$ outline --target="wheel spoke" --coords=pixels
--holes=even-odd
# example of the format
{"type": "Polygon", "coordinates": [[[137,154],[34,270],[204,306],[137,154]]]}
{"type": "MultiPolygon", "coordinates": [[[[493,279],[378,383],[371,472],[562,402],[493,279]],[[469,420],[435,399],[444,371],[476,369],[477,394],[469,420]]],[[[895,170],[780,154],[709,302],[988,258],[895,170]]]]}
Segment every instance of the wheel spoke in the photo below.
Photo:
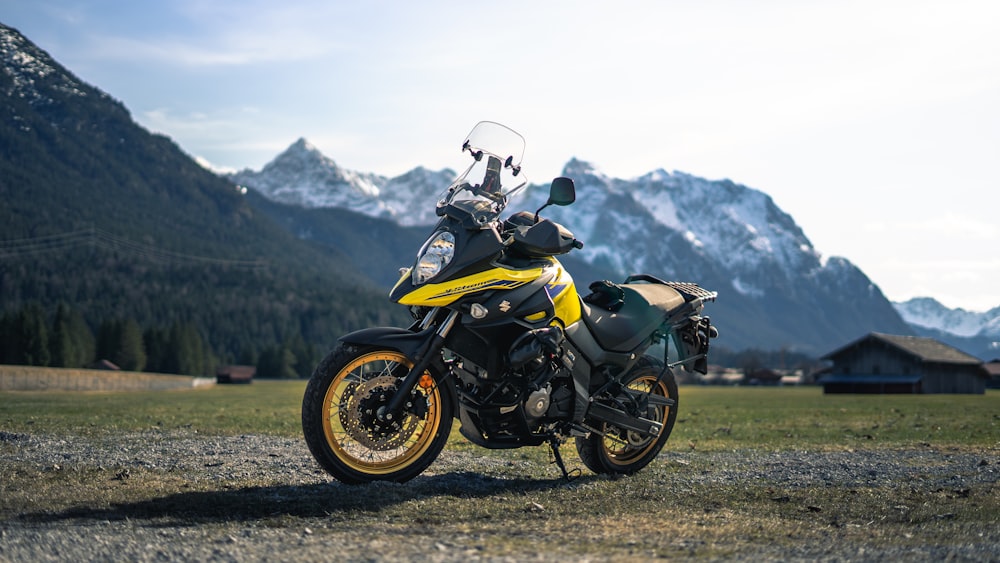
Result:
{"type": "Polygon", "coordinates": [[[439,403],[441,399],[439,391],[435,389],[422,396],[429,406],[426,417],[422,419],[410,414],[392,422],[381,420],[376,416],[380,407],[387,405],[401,379],[399,372],[410,367],[401,354],[386,351],[358,358],[333,379],[326,395],[324,425],[329,444],[338,457],[348,465],[367,472],[385,472],[407,466],[420,456],[432,442],[440,420],[439,403]]]}
{"type": "MultiPolygon", "coordinates": [[[[655,447],[659,436],[645,436],[634,432],[626,431],[610,425],[605,425],[605,434],[603,442],[605,450],[612,461],[622,465],[630,463],[646,454],[650,448],[655,447]]],[[[641,377],[628,383],[627,389],[634,392],[648,394],[654,394],[666,397],[668,394],[665,387],[649,377],[641,377]]],[[[644,417],[657,421],[667,420],[668,407],[649,405],[644,417]]]]}
{"type": "Polygon", "coordinates": [[[587,467],[596,473],[629,474],[640,470],[656,458],[671,434],[677,414],[677,387],[673,373],[658,360],[647,355],[619,380],[623,391],[614,397],[605,397],[605,401],[611,399],[618,408],[658,424],[660,428],[654,437],[643,432],[624,429],[609,423],[590,420],[598,431],[588,436],[576,438],[576,445],[580,458],[587,467]]]}

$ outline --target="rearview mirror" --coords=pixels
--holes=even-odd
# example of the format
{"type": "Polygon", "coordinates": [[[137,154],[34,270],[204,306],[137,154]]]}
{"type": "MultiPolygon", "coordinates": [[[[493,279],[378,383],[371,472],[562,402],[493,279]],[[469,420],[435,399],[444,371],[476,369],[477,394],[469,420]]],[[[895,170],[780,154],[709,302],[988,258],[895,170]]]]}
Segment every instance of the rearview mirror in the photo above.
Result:
{"type": "Polygon", "coordinates": [[[556,177],[551,184],[549,197],[545,204],[535,212],[535,222],[537,223],[539,219],[539,212],[550,205],[566,206],[572,204],[575,200],[575,186],[572,179],[565,177],[556,177]]]}
{"type": "Polygon", "coordinates": [[[546,205],[555,204],[553,205],[564,206],[569,205],[575,202],[575,186],[572,179],[565,177],[557,177],[552,182],[550,188],[550,194],[546,205]]]}

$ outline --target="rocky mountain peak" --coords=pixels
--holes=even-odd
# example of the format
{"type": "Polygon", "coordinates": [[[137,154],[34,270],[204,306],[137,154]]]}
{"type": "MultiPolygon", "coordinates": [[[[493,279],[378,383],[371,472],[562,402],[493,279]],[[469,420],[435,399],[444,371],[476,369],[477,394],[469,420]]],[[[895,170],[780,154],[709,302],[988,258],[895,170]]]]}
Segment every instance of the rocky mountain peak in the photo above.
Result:
{"type": "Polygon", "coordinates": [[[246,170],[228,176],[236,183],[250,187],[272,201],[309,208],[346,208],[369,216],[392,219],[403,226],[434,223],[433,198],[449,185],[456,173],[448,169],[436,172],[422,167],[418,167],[398,177],[390,178],[376,174],[353,171],[342,167],[304,138],[299,138],[258,172],[246,170]]]}
{"type": "Polygon", "coordinates": [[[326,156],[317,148],[304,138],[299,138],[265,166],[264,170],[287,169],[294,167],[301,169],[306,168],[314,170],[323,170],[336,176],[341,170],[334,160],[326,156]]]}
{"type": "Polygon", "coordinates": [[[64,107],[75,100],[90,97],[102,104],[107,103],[114,112],[125,116],[129,114],[122,105],[107,94],[83,82],[57,62],[46,52],[24,37],[18,30],[0,23],[0,93],[20,102],[27,102],[35,111],[52,112],[55,106],[64,107]]]}
{"type": "Polygon", "coordinates": [[[595,176],[602,177],[603,175],[595,166],[588,162],[573,157],[563,168],[562,175],[568,177],[575,178],[583,176],[595,176]]]}

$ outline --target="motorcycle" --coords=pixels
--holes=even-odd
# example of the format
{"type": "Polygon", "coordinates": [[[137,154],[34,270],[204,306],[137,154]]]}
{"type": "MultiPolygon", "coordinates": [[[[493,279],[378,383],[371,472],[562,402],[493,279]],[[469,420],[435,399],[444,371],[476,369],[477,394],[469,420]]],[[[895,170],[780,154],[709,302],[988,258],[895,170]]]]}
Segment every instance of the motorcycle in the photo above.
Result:
{"type": "Polygon", "coordinates": [[[704,304],[717,296],[693,283],[668,282],[646,274],[632,275],[619,285],[606,280],[593,283],[584,298],[556,257],[584,247],[567,228],[539,215],[548,205],[567,206],[576,200],[573,180],[561,176],[552,180],[547,201],[534,213],[522,211],[500,219],[509,201],[529,183],[520,169],[525,143],[522,136],[497,122],[478,123],[461,146],[473,161],[443,193],[436,207],[437,223],[410,268],[405,268],[389,295],[392,301],[409,307],[415,322],[410,327],[372,327],[341,336],[337,347],[314,370],[302,400],[302,425],[309,449],[322,468],[342,483],[357,484],[378,480],[404,482],[420,474],[438,457],[450,435],[453,419],[458,419],[462,436],[481,447],[499,449],[548,444],[564,478],[571,479],[558,448],[572,437],[583,465],[598,474],[631,474],[650,464],[666,443],[677,418],[678,391],[673,369],[680,367],[706,373],[709,341],[719,334],[708,317],[701,315],[704,304]],[[646,352],[662,345],[662,358],[646,352]]]}

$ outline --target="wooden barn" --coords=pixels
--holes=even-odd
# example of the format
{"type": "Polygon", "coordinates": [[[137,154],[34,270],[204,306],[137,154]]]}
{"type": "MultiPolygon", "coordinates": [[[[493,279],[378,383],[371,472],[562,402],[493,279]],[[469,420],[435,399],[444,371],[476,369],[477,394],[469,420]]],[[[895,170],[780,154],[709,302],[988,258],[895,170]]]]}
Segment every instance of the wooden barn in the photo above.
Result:
{"type": "Polygon", "coordinates": [[[833,366],[819,381],[826,393],[947,393],[984,394],[989,378],[981,360],[932,338],[883,334],[874,332],[826,355],[823,359],[832,361],[833,366]]]}
{"type": "Polygon", "coordinates": [[[218,384],[247,384],[251,383],[256,372],[256,366],[238,365],[227,365],[218,367],[216,374],[218,384]]]}
{"type": "Polygon", "coordinates": [[[984,364],[984,367],[991,378],[987,383],[988,388],[1000,389],[1000,359],[994,359],[984,364]]]}

